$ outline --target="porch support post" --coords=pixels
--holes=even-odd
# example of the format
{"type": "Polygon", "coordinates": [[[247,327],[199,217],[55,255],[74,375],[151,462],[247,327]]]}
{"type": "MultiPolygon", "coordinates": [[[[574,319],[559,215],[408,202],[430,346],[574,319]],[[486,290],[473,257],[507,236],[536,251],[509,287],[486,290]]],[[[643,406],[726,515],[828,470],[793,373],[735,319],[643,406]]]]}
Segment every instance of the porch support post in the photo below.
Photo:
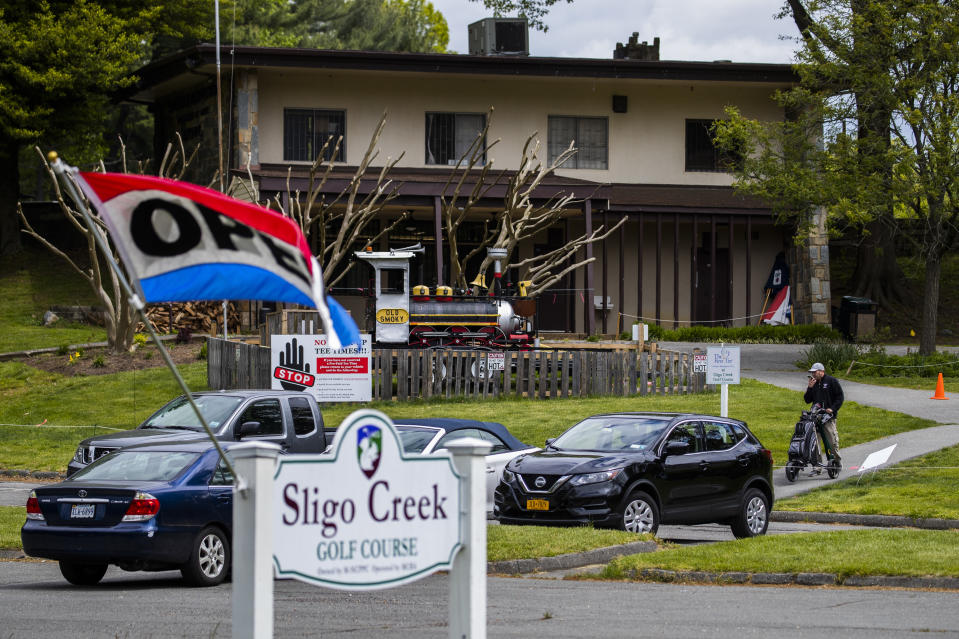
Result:
{"type": "Polygon", "coordinates": [[[622,314],[625,308],[624,299],[625,301],[625,275],[624,268],[625,236],[625,223],[620,227],[619,236],[619,279],[618,302],[618,317],[622,318],[622,322],[617,321],[618,333],[625,330],[626,319],[622,314]]]}
{"type": "Polygon", "coordinates": [[[443,243],[442,204],[440,196],[434,196],[434,228],[436,261],[436,280],[437,286],[443,285],[443,243]]]}
{"type": "MultiPolygon", "coordinates": [[[[735,317],[734,308],[735,308],[734,287],[734,220],[731,214],[728,220],[728,252],[729,256],[728,275],[729,280],[728,282],[729,318],[735,317]]],[[[730,327],[734,322],[730,321],[730,327]]]]}
{"type": "MultiPolygon", "coordinates": [[[[589,262],[586,266],[586,293],[584,306],[585,320],[585,329],[587,336],[592,335],[595,331],[595,313],[593,309],[594,285],[594,274],[593,263],[589,262]]],[[[584,200],[585,233],[587,237],[593,232],[592,217],[592,201],[590,197],[584,200]]],[[[585,247],[587,260],[591,259],[593,255],[592,243],[587,243],[585,247]]]]}
{"type": "Polygon", "coordinates": [[[657,213],[656,220],[656,293],[655,312],[657,324],[661,324],[662,320],[661,308],[662,288],[662,224],[663,218],[662,213],[657,213]]]}
{"type": "Polygon", "coordinates": [[[716,310],[717,302],[716,297],[717,275],[717,240],[716,236],[717,232],[716,214],[711,214],[710,219],[711,239],[710,250],[710,321],[716,321],[716,310]]]}
{"type": "MultiPolygon", "coordinates": [[[[602,286],[602,307],[603,311],[602,316],[602,331],[604,335],[608,333],[608,309],[606,303],[608,295],[608,238],[603,238],[602,286]]],[[[609,229],[608,220],[608,211],[604,210],[602,215],[603,231],[605,232],[609,229]]]]}
{"type": "Polygon", "coordinates": [[[698,279],[698,234],[697,217],[694,212],[692,220],[691,262],[690,285],[690,323],[696,322],[697,317],[697,299],[698,287],[700,283],[698,279]]]}
{"type": "Polygon", "coordinates": [[[744,325],[750,325],[751,321],[750,315],[751,313],[751,260],[752,238],[752,217],[747,215],[746,222],[746,261],[745,284],[745,314],[746,319],[744,325]]]}
{"type": "Polygon", "coordinates": [[[674,329],[678,328],[679,302],[679,268],[680,264],[679,257],[679,214],[674,212],[673,272],[673,284],[674,288],[673,295],[673,305],[674,329]]]}
{"type": "Polygon", "coordinates": [[[638,213],[636,218],[638,227],[637,270],[637,315],[640,322],[645,323],[643,316],[643,273],[644,247],[643,218],[642,213],[638,213]]]}

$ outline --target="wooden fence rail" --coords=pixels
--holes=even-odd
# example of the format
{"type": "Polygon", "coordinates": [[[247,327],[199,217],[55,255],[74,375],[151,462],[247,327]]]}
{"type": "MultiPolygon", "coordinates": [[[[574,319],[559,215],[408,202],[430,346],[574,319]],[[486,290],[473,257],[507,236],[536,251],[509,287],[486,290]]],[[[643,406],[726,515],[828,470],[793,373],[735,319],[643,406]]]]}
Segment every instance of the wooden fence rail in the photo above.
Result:
{"type": "MultiPolygon", "coordinates": [[[[396,349],[379,349],[371,352],[372,399],[406,401],[411,399],[437,397],[522,397],[537,399],[563,397],[656,395],[697,393],[705,391],[705,373],[692,373],[693,357],[688,353],[660,350],[654,353],[618,350],[609,351],[557,350],[503,351],[502,369],[489,370],[489,351],[396,349]]],[[[267,347],[213,338],[208,338],[208,386],[214,389],[270,388],[270,353],[267,347]]]]}

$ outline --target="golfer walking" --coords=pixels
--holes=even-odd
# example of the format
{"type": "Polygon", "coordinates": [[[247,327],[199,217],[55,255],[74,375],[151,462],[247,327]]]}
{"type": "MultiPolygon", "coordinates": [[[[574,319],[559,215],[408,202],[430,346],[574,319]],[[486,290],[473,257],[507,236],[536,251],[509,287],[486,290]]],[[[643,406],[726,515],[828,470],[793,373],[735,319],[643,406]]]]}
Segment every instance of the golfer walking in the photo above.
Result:
{"type": "Polygon", "coordinates": [[[821,408],[830,413],[833,417],[823,425],[823,436],[827,440],[833,456],[837,461],[841,461],[836,417],[844,399],[843,391],[839,382],[836,378],[826,374],[823,363],[815,362],[809,370],[810,375],[807,389],[804,395],[804,401],[813,404],[819,404],[821,408]]]}

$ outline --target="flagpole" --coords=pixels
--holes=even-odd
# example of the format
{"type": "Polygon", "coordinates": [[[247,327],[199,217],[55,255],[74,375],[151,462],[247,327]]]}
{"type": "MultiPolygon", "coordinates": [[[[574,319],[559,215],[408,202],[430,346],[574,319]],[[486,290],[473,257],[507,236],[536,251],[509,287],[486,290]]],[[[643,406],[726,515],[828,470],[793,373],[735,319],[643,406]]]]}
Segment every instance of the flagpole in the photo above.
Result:
{"type": "Polygon", "coordinates": [[[68,194],[73,199],[87,226],[90,230],[100,250],[119,279],[120,284],[130,303],[137,311],[167,365],[194,411],[206,433],[235,480],[236,491],[241,492],[246,491],[246,483],[238,476],[192,396],[191,392],[145,313],[145,304],[138,294],[134,291],[101,234],[96,227],[74,183],[74,176],[69,174],[66,166],[54,151],[47,154],[50,166],[68,194]]]}

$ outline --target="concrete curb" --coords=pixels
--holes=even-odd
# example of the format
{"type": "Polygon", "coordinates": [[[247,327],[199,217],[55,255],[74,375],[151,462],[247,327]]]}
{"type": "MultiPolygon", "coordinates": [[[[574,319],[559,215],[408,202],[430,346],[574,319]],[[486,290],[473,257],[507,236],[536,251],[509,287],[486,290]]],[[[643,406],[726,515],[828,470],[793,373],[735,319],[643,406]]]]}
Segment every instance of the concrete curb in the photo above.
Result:
{"type": "Polygon", "coordinates": [[[642,553],[654,552],[658,547],[656,541],[639,541],[616,546],[595,549],[580,553],[572,553],[550,557],[489,562],[487,568],[488,574],[519,574],[565,570],[595,564],[607,563],[617,557],[642,553]]]}
{"type": "Polygon", "coordinates": [[[771,511],[770,516],[770,521],[783,522],[807,522],[831,524],[830,523],[876,527],[910,527],[923,529],[944,530],[959,529],[959,520],[952,519],[914,518],[900,516],[878,515],[869,515],[791,511],[771,511]]]}
{"type": "Polygon", "coordinates": [[[627,572],[627,579],[639,581],[651,581],[667,583],[693,583],[763,585],[791,585],[821,587],[826,586],[900,588],[903,589],[936,589],[959,590],[959,578],[951,577],[923,577],[876,575],[872,576],[842,576],[831,573],[746,573],[740,572],[718,573],[708,573],[700,571],[679,571],[645,568],[627,572]]]}

